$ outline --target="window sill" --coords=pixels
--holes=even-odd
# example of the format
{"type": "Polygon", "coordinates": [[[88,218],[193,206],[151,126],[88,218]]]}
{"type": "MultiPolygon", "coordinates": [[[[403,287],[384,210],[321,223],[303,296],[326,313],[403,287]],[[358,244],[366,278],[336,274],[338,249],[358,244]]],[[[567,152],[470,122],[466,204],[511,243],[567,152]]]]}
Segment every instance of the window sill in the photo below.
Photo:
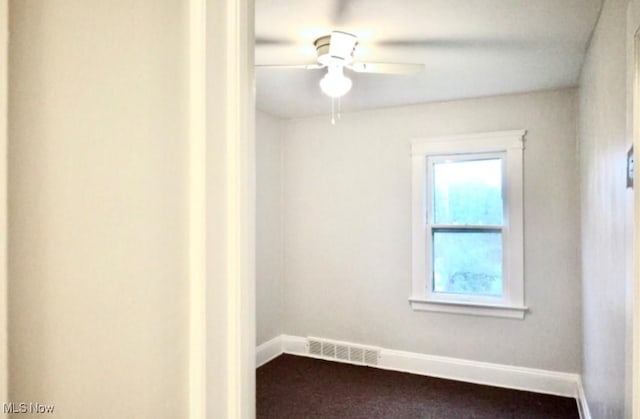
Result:
{"type": "Polygon", "coordinates": [[[495,317],[519,319],[524,319],[525,312],[529,310],[526,306],[497,305],[478,303],[442,301],[434,300],[429,300],[423,297],[410,297],[409,301],[413,310],[420,311],[442,312],[447,313],[463,314],[479,316],[495,317]]]}

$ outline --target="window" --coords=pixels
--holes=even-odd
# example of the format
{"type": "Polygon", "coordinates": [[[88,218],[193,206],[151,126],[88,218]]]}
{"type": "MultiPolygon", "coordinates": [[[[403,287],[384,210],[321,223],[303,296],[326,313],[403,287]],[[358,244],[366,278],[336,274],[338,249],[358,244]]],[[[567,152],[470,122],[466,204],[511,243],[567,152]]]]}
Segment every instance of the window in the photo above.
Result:
{"type": "Polygon", "coordinates": [[[411,304],[414,309],[422,310],[517,318],[524,318],[523,261],[523,209],[522,156],[525,131],[509,131],[444,138],[414,140],[412,147],[413,192],[413,273],[411,304]]]}

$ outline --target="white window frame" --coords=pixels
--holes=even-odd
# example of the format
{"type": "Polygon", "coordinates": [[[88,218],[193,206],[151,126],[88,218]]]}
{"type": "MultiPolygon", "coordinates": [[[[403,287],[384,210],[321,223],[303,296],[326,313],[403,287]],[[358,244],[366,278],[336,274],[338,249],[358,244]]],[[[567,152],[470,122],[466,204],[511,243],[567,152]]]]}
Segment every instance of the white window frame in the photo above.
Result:
{"type": "MultiPolygon", "coordinates": [[[[409,300],[412,308],[416,310],[523,319],[527,308],[524,304],[523,183],[523,155],[525,130],[515,130],[412,140],[412,294],[409,300]],[[478,296],[469,294],[452,294],[432,292],[433,284],[431,261],[432,222],[431,205],[432,194],[431,187],[431,169],[427,161],[448,160],[464,160],[475,158],[501,158],[503,165],[503,204],[504,224],[498,229],[496,225],[488,228],[502,231],[503,263],[503,292],[501,297],[478,296]]],[[[477,230],[481,226],[468,226],[470,230],[477,230]]],[[[468,227],[463,225],[454,225],[456,229],[468,227]]]]}

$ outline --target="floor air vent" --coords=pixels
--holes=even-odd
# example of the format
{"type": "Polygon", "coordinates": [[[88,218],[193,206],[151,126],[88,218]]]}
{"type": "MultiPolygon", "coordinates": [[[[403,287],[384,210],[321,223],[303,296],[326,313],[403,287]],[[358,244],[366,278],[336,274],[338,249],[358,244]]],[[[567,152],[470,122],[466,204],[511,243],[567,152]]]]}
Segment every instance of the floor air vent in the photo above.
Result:
{"type": "Polygon", "coordinates": [[[310,354],[320,356],[322,355],[322,345],[320,341],[309,341],[308,344],[308,350],[310,354]]]}
{"type": "Polygon", "coordinates": [[[307,349],[309,354],[316,357],[363,365],[378,365],[378,361],[380,354],[380,350],[374,347],[352,344],[345,342],[334,341],[309,337],[307,340],[307,349]]]}

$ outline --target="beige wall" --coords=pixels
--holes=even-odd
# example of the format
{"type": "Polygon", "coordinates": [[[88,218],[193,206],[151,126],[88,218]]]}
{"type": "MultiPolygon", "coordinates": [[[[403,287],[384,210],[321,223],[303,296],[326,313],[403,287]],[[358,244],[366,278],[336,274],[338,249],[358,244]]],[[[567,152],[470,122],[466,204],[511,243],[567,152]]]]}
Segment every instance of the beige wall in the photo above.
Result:
{"type": "MultiPolygon", "coordinates": [[[[206,85],[195,82],[194,89],[205,92],[204,136],[206,141],[205,166],[201,178],[195,181],[203,183],[203,190],[197,193],[205,207],[203,218],[193,226],[202,225],[206,232],[204,244],[191,243],[196,247],[203,247],[206,283],[197,286],[206,296],[203,320],[206,332],[206,391],[202,396],[206,401],[207,418],[253,418],[255,414],[255,344],[256,340],[255,257],[255,123],[253,42],[254,12],[252,0],[221,1],[215,0],[195,0],[206,7],[206,33],[202,34],[203,47],[200,52],[197,47],[192,50],[196,56],[201,54],[206,85]]],[[[199,22],[202,14],[195,14],[194,19],[199,22]]],[[[193,106],[198,111],[198,97],[193,106]]]]}
{"type": "Polygon", "coordinates": [[[632,223],[627,210],[627,203],[630,196],[625,187],[626,153],[629,146],[625,131],[626,79],[626,39],[625,30],[627,2],[606,0],[594,33],[581,76],[579,131],[582,225],[583,326],[583,383],[593,419],[625,417],[625,332],[627,313],[625,292],[628,272],[626,258],[631,242],[632,223]]]}
{"type": "Polygon", "coordinates": [[[187,157],[187,2],[176,0],[123,0],[101,1],[73,0],[16,0],[10,2],[10,39],[9,254],[10,400],[55,403],[56,418],[179,418],[188,416],[188,382],[187,157]]]}
{"type": "Polygon", "coordinates": [[[0,401],[7,400],[8,394],[8,341],[7,318],[7,261],[6,257],[7,247],[7,152],[7,72],[8,24],[8,9],[6,0],[1,0],[0,5],[0,355],[0,401]]]}
{"type": "Polygon", "coordinates": [[[256,344],[261,344],[281,334],[282,330],[283,295],[283,237],[282,152],[282,146],[285,122],[264,112],[256,112],[256,119],[256,344]]]}
{"type": "Polygon", "coordinates": [[[579,198],[576,147],[576,89],[563,90],[421,105],[344,114],[338,124],[332,126],[328,116],[291,120],[287,125],[284,160],[285,232],[285,333],[300,336],[317,336],[435,355],[577,373],[581,367],[581,317],[579,255],[579,198]],[[524,320],[504,319],[440,313],[411,311],[408,301],[411,291],[411,194],[410,139],[415,138],[503,130],[528,129],[525,156],[525,303],[530,309],[524,320]]]}

